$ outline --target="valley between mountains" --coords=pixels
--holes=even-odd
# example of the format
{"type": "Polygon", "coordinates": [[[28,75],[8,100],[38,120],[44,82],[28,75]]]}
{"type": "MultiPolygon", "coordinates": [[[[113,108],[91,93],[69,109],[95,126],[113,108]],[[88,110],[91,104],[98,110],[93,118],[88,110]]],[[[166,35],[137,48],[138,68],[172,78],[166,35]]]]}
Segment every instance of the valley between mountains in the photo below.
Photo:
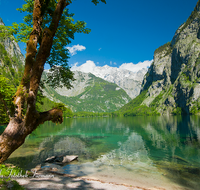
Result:
{"type": "MultiPolygon", "coordinates": [[[[200,111],[200,26],[200,4],[198,0],[196,7],[187,21],[178,28],[171,42],[167,43],[155,50],[154,54],[154,58],[149,68],[144,68],[136,72],[106,65],[102,67],[97,66],[91,62],[87,68],[84,64],[78,67],[72,69],[76,80],[72,82],[73,89],[61,88],[54,88],[44,83],[43,95],[49,100],[45,103],[53,105],[53,102],[62,103],[68,107],[73,112],[78,112],[82,111],[89,112],[113,112],[127,116],[132,115],[163,115],[170,114],[174,115],[185,114],[198,114],[200,111]]],[[[0,59],[1,75],[13,81],[12,83],[16,88],[18,84],[23,70],[24,58],[20,51],[18,44],[13,39],[7,38],[1,38],[0,45],[1,46],[0,59]]],[[[49,72],[47,69],[43,75],[43,80],[45,80],[49,72]]],[[[3,106],[1,103],[1,111],[3,116],[3,106]]],[[[0,25],[4,25],[2,19],[0,25]]]]}

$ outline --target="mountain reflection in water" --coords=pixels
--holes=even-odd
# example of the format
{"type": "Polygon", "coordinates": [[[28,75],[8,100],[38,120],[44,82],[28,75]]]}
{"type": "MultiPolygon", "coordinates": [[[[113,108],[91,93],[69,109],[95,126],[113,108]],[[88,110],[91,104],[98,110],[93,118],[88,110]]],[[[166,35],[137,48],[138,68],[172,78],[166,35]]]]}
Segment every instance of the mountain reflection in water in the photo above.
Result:
{"type": "Polygon", "coordinates": [[[99,173],[98,177],[113,175],[112,178],[118,178],[117,173],[133,181],[139,175],[157,176],[161,176],[162,180],[167,179],[170,183],[191,189],[199,189],[200,183],[200,116],[173,116],[145,117],[139,116],[137,117],[101,118],[87,118],[65,119],[61,125],[56,125],[50,122],[40,126],[36,131],[27,138],[25,144],[12,154],[8,161],[18,165],[23,168],[29,169],[44,161],[48,157],[56,155],[66,154],[79,156],[79,161],[63,167],[62,170],[66,173],[73,173],[80,176],[95,175],[99,173]]]}

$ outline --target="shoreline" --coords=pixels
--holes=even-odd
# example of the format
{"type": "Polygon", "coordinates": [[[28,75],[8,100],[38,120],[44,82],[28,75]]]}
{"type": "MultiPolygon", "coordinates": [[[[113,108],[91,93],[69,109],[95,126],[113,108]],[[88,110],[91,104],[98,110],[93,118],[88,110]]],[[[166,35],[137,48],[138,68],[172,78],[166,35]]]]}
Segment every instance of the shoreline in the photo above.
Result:
{"type": "Polygon", "coordinates": [[[94,190],[191,190],[191,188],[183,186],[177,183],[174,183],[165,176],[167,175],[154,174],[148,174],[148,171],[141,173],[135,172],[135,174],[130,176],[130,175],[126,176],[120,171],[120,176],[115,174],[114,172],[112,176],[112,172],[110,169],[109,173],[95,173],[87,175],[81,175],[63,173],[62,171],[57,168],[53,167],[47,168],[42,168],[41,165],[38,165],[30,171],[27,171],[25,175],[20,174],[11,176],[11,180],[17,181],[19,184],[21,186],[28,190],[41,190],[39,189],[48,190],[55,190],[60,189],[65,190],[81,190],[85,189],[94,190]]]}
{"type": "Polygon", "coordinates": [[[167,189],[160,187],[150,187],[148,188],[135,185],[130,185],[125,183],[123,184],[112,182],[107,182],[96,178],[90,177],[81,177],[71,176],[67,174],[62,175],[60,174],[49,172],[39,172],[38,174],[42,176],[44,176],[40,178],[39,177],[35,178],[16,178],[18,179],[13,178],[13,180],[15,180],[22,186],[28,190],[30,189],[33,190],[41,189],[46,190],[55,190],[60,189],[65,190],[77,190],[81,189],[100,190],[167,190],[167,189]],[[48,175],[53,173],[54,177],[44,177],[48,175]]]}
{"type": "Polygon", "coordinates": [[[44,170],[40,168],[36,168],[39,169],[34,173],[37,175],[27,178],[14,178],[19,184],[28,190],[35,190],[39,189],[48,190],[55,190],[60,189],[65,190],[80,190],[84,189],[95,190],[176,190],[191,190],[188,188],[179,186],[179,185],[168,182],[168,185],[163,177],[161,180],[158,176],[150,179],[148,175],[144,176],[139,175],[134,177],[131,182],[122,179],[120,180],[116,179],[113,177],[106,176],[103,179],[102,176],[88,175],[90,176],[78,176],[71,174],[65,174],[58,171],[48,170],[44,170]],[[162,186],[162,181],[164,183],[162,186]]]}
{"type": "Polygon", "coordinates": [[[32,169],[32,176],[23,178],[13,178],[13,180],[16,180],[20,185],[29,190],[30,189],[35,190],[39,189],[48,190],[60,189],[65,190],[65,189],[70,190],[80,190],[84,189],[95,190],[176,190],[191,190],[191,189],[183,186],[170,180],[162,171],[158,172],[150,173],[148,171],[138,172],[139,171],[132,172],[127,175],[120,170],[116,170],[116,168],[113,170],[109,169],[109,173],[104,171],[82,175],[79,174],[80,171],[76,171],[79,173],[69,174],[71,173],[64,173],[60,168],[60,166],[50,164],[49,167],[44,168],[39,165],[32,169]]]}

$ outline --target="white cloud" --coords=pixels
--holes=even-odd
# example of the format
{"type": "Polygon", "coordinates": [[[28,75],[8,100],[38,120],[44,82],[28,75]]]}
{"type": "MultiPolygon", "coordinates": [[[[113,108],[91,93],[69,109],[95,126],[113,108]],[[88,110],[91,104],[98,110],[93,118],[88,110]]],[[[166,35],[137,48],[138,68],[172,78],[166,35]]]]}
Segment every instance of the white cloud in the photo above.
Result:
{"type": "MultiPolygon", "coordinates": [[[[87,60],[86,63],[82,64],[83,65],[78,66],[78,62],[73,65],[72,64],[71,70],[74,71],[81,71],[87,73],[91,73],[95,74],[101,72],[109,72],[108,70],[115,68],[119,70],[121,69],[126,70],[133,71],[131,72],[136,72],[144,68],[146,69],[150,66],[153,61],[154,60],[148,61],[140,62],[136,64],[130,63],[126,63],[122,64],[119,68],[115,67],[108,66],[106,67],[106,71],[104,71],[105,66],[104,64],[104,67],[98,66],[93,62],[95,61],[87,60]]],[[[110,61],[110,65],[112,65],[112,64],[116,65],[116,62],[112,63],[114,62],[110,61]]],[[[103,63],[105,64],[105,62],[103,63]]],[[[98,62],[97,63],[98,65],[98,62]]]]}
{"type": "Polygon", "coordinates": [[[87,60],[86,63],[82,64],[81,66],[77,66],[78,64],[79,63],[75,63],[71,68],[72,71],[77,71],[75,70],[80,71],[87,73],[93,73],[94,70],[96,66],[94,62],[90,60],[87,60]]]}
{"type": "Polygon", "coordinates": [[[78,51],[82,51],[86,49],[86,47],[82,45],[76,44],[78,45],[75,45],[71,47],[65,47],[68,49],[72,56],[78,53],[76,52],[78,51]]]}
{"type": "Polygon", "coordinates": [[[129,70],[133,72],[136,72],[144,68],[148,68],[151,64],[153,61],[154,60],[148,61],[150,60],[145,60],[147,61],[136,63],[138,64],[128,63],[124,63],[118,68],[120,69],[124,69],[129,70]]]}
{"type": "Polygon", "coordinates": [[[77,61],[73,66],[72,64],[71,70],[75,71],[76,69],[77,71],[78,65],[77,67],[78,63],[77,61]]]}

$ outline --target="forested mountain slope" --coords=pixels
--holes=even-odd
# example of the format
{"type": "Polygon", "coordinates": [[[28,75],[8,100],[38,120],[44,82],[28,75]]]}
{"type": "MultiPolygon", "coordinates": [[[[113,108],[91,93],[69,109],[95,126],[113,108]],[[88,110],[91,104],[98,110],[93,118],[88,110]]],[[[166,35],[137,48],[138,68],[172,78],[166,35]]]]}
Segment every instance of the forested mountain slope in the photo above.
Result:
{"type": "MultiPolygon", "coordinates": [[[[115,84],[106,81],[102,79],[97,77],[90,73],[84,73],[79,71],[75,71],[74,77],[76,80],[72,82],[73,88],[69,90],[65,88],[60,88],[54,89],[47,85],[45,87],[44,93],[46,97],[53,101],[61,102],[67,105],[75,112],[81,111],[94,112],[110,112],[118,110],[122,106],[130,101],[131,99],[124,90],[115,84]]],[[[45,75],[43,77],[45,80],[45,75]]]]}

